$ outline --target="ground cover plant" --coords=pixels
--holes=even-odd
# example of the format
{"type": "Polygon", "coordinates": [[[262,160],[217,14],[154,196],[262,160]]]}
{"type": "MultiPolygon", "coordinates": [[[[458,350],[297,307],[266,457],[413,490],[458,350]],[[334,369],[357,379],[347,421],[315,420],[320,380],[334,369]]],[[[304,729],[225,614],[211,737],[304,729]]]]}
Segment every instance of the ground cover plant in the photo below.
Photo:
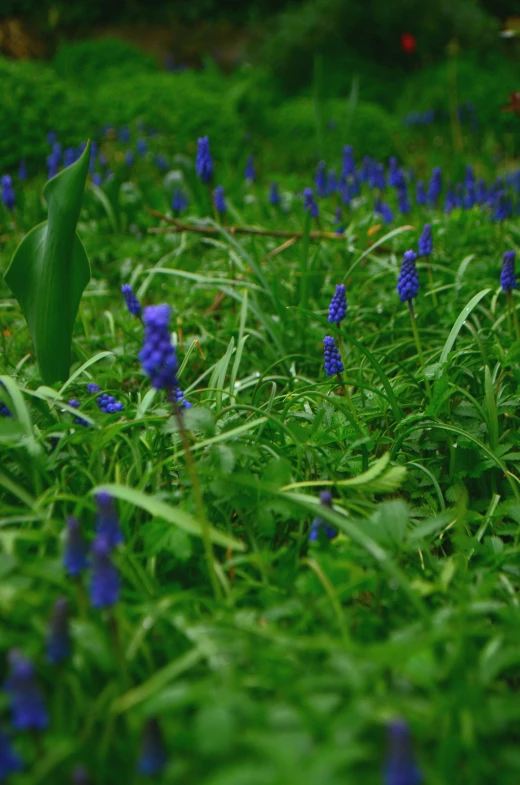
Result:
{"type": "Polygon", "coordinates": [[[234,785],[457,782],[516,783],[520,774],[518,689],[519,485],[518,395],[520,346],[514,265],[519,243],[519,172],[503,162],[498,171],[459,157],[451,169],[361,157],[345,138],[330,161],[274,178],[248,150],[231,164],[205,127],[190,157],[146,124],[106,129],[87,145],[66,149],[52,132],[45,140],[47,187],[42,173],[28,178],[26,163],[2,178],[0,229],[1,288],[0,465],[0,671],[0,778],[13,783],[155,781],[234,785]],[[70,310],[66,289],[49,314],[40,300],[48,283],[23,275],[29,230],[41,237],[29,259],[75,271],[75,255],[49,241],[63,221],[71,247],[76,229],[91,264],[75,321],[58,318],[70,310]],[[80,215],[52,214],[51,203],[81,177],[86,183],[80,215]],[[30,313],[40,307],[36,331],[30,313]]]}

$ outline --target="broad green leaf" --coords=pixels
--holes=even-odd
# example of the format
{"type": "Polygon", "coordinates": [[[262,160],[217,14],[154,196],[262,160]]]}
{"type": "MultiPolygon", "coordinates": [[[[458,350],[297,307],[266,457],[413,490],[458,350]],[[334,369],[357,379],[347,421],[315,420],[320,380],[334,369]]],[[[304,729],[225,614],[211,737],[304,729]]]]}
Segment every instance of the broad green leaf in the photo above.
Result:
{"type": "Polygon", "coordinates": [[[462,327],[470,314],[476,306],[491,290],[490,288],[482,290],[472,298],[470,302],[466,305],[455,322],[442,351],[440,359],[440,366],[444,365],[462,327]]]}
{"type": "Polygon", "coordinates": [[[77,161],[48,182],[43,189],[43,194],[48,204],[48,220],[34,227],[21,241],[13,256],[5,275],[5,280],[21,306],[30,331],[42,380],[47,384],[66,380],[69,375],[72,333],[81,295],[90,278],[90,267],[86,252],[76,232],[76,225],[79,217],[90,158],[90,142],[88,142],[82,155],[77,161]]]}
{"type": "MultiPolygon", "coordinates": [[[[164,520],[195,536],[202,537],[202,528],[198,520],[188,513],[178,507],[172,506],[157,498],[146,494],[141,491],[118,484],[107,484],[95,489],[92,492],[106,491],[117,498],[130,503],[145,510],[151,515],[164,520]]],[[[209,527],[209,535],[212,542],[218,545],[236,550],[245,550],[245,545],[234,538],[212,527],[209,527]]]]}

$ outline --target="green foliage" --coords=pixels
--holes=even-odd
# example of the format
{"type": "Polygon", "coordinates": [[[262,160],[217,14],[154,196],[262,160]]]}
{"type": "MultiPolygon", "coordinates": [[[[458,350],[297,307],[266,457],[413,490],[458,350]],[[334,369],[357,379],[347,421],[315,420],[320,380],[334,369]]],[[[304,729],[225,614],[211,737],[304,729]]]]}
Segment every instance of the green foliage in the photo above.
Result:
{"type": "Polygon", "coordinates": [[[43,192],[48,205],[48,220],[32,229],[24,238],[16,250],[4,277],[21,306],[30,331],[42,380],[48,384],[66,380],[69,375],[72,334],[81,296],[90,278],[90,268],[88,258],[76,231],[90,159],[90,143],[86,144],[84,152],[78,160],[47,183],[43,192]]]}
{"type": "Polygon", "coordinates": [[[2,131],[0,138],[0,170],[17,166],[21,158],[26,158],[31,166],[44,160],[48,152],[46,133],[54,128],[59,131],[61,141],[64,146],[75,145],[83,140],[86,128],[93,128],[95,124],[90,102],[84,92],[71,89],[69,85],[58,78],[51,68],[41,63],[10,62],[0,57],[0,82],[2,86],[2,100],[0,104],[0,124],[2,131]]]}
{"type": "Polygon", "coordinates": [[[63,79],[78,83],[84,88],[88,89],[102,81],[124,77],[130,78],[140,73],[152,73],[158,71],[158,66],[155,60],[137,48],[115,38],[105,38],[78,42],[69,42],[61,44],[52,61],[52,65],[57,74],[63,79]]]}

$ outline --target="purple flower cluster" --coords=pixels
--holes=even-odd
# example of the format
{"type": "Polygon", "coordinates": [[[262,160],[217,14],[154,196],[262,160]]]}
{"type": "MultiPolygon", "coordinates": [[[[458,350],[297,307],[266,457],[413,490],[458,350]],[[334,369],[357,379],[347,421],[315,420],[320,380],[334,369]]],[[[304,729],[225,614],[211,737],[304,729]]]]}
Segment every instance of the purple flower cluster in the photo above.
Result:
{"type": "Polygon", "coordinates": [[[336,286],[335,293],[332,298],[329,306],[328,323],[340,323],[346,316],[347,310],[346,289],[344,284],[340,284],[336,286]]]}
{"type": "MultiPolygon", "coordinates": [[[[329,540],[335,538],[338,534],[336,528],[327,524],[318,516],[313,521],[309,534],[309,541],[318,541],[320,533],[321,531],[329,540]]],[[[320,491],[320,504],[331,509],[332,509],[332,494],[328,491],[320,491]]]]}
{"type": "Polygon", "coordinates": [[[176,213],[180,213],[187,207],[188,203],[188,198],[186,194],[180,189],[177,186],[174,190],[171,204],[172,210],[176,213]]]}
{"type": "Polygon", "coordinates": [[[1,199],[5,207],[11,212],[14,210],[15,202],[15,196],[11,175],[4,175],[1,179],[1,199]]]}
{"type": "Polygon", "coordinates": [[[305,188],[303,193],[304,209],[310,211],[311,218],[315,218],[319,216],[319,209],[318,205],[313,196],[313,192],[311,188],[305,188]]]}
{"type": "Polygon", "coordinates": [[[342,373],[344,369],[340,353],[335,344],[334,337],[327,336],[323,339],[324,351],[324,366],[326,375],[331,376],[342,373]]]}
{"type": "Polygon", "coordinates": [[[119,598],[120,588],[120,580],[117,570],[112,561],[111,555],[113,549],[110,542],[106,536],[99,534],[95,539],[92,545],[91,554],[92,569],[91,578],[89,586],[89,593],[92,606],[96,609],[111,607],[116,604],[119,598]]]}
{"type": "Polygon", "coordinates": [[[254,159],[253,155],[250,155],[247,160],[246,163],[244,175],[247,182],[252,183],[256,180],[256,171],[254,165],[254,159]]]}
{"type": "Polygon", "coordinates": [[[156,718],[150,718],[143,729],[141,752],[137,768],[139,774],[147,776],[156,776],[161,774],[165,767],[168,759],[160,726],[156,718]]]}
{"type": "Polygon", "coordinates": [[[23,762],[12,746],[9,738],[0,730],[0,782],[2,782],[8,778],[10,774],[15,773],[23,768],[23,762]]]}
{"type": "Polygon", "coordinates": [[[505,252],[503,256],[503,261],[500,279],[500,284],[503,290],[507,292],[518,288],[517,280],[515,272],[515,251],[511,250],[505,252]]]}
{"type": "Polygon", "coordinates": [[[269,201],[271,205],[276,206],[280,204],[281,199],[277,182],[272,182],[270,186],[269,195],[269,201]]]}
{"type": "Polygon", "coordinates": [[[152,386],[158,389],[177,389],[177,361],[175,349],[172,343],[169,329],[170,309],[167,304],[147,307],[144,311],[144,320],[145,330],[143,347],[139,355],[144,372],[150,377],[152,386]]]}
{"type": "MultiPolygon", "coordinates": [[[[86,420],[79,416],[74,417],[74,423],[85,427],[89,427],[90,423],[86,420]]],[[[80,402],[76,399],[72,399],[68,401],[68,404],[71,408],[78,409],[80,408],[80,402]]]]}
{"type": "Polygon", "coordinates": [[[25,730],[42,731],[47,727],[49,719],[42,694],[37,685],[33,664],[16,648],[9,652],[8,658],[10,669],[9,676],[4,686],[5,690],[9,696],[10,701],[13,726],[18,730],[25,730]]]}
{"type": "Polygon", "coordinates": [[[96,402],[101,412],[111,414],[119,413],[125,409],[122,403],[117,401],[115,397],[110,395],[107,393],[103,393],[97,397],[96,402]]]}
{"type": "Polygon", "coordinates": [[[431,224],[425,224],[421,235],[418,242],[418,256],[422,257],[431,255],[433,248],[433,244],[432,229],[431,224]]]}
{"type": "Polygon", "coordinates": [[[411,746],[410,734],[407,725],[403,721],[397,720],[390,724],[388,731],[388,756],[384,772],[384,781],[385,785],[419,785],[423,780],[421,774],[414,761],[411,746]]]}
{"type": "Polygon", "coordinates": [[[47,659],[52,664],[58,664],[69,657],[72,649],[70,634],[69,615],[68,602],[66,598],[62,597],[56,600],[50,622],[47,639],[47,659]]]}
{"type": "Polygon", "coordinates": [[[121,291],[123,295],[127,309],[129,313],[135,316],[139,317],[141,313],[141,306],[139,300],[135,294],[131,285],[129,284],[123,284],[121,287],[121,291]]]}
{"type": "Polygon", "coordinates": [[[196,171],[201,180],[205,184],[210,183],[213,177],[213,164],[210,149],[208,136],[206,136],[198,139],[198,146],[196,160],[196,171]]]}
{"type": "Polygon", "coordinates": [[[402,302],[410,301],[417,296],[420,286],[419,279],[416,267],[417,254],[413,251],[409,250],[405,252],[400,272],[396,289],[402,302]]]}
{"type": "Polygon", "coordinates": [[[222,216],[226,211],[226,202],[224,194],[224,188],[221,184],[215,188],[214,193],[214,203],[216,211],[222,216]]]}
{"type": "Polygon", "coordinates": [[[65,569],[70,577],[77,578],[80,574],[88,565],[87,550],[87,545],[81,531],[81,527],[79,521],[73,517],[69,517],[66,523],[65,544],[63,556],[63,562],[65,569]]]}
{"type": "Polygon", "coordinates": [[[96,530],[97,535],[104,536],[112,549],[124,541],[123,535],[119,523],[119,519],[115,508],[115,504],[112,495],[102,490],[96,497],[96,501],[98,508],[98,512],[96,530]]]}

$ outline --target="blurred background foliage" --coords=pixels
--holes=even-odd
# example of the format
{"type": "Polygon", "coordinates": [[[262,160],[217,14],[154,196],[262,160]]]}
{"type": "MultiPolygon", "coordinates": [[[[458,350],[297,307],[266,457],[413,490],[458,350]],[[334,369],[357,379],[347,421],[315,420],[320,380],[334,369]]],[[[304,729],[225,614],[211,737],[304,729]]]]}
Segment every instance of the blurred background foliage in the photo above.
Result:
{"type": "MultiPolygon", "coordinates": [[[[30,32],[46,55],[35,62],[0,57],[0,75],[4,97],[0,105],[0,168],[16,167],[21,156],[41,164],[47,151],[44,131],[56,130],[64,145],[78,144],[88,132],[94,134],[107,125],[118,127],[140,120],[169,136],[177,152],[192,152],[197,137],[211,130],[214,149],[231,159],[261,136],[263,154],[274,169],[307,165],[348,141],[360,155],[383,157],[396,153],[404,159],[424,138],[447,150],[451,141],[453,104],[473,106],[472,126],[461,130],[495,155],[516,153],[515,117],[500,112],[510,93],[519,87],[519,40],[502,40],[498,33],[512,10],[509,0],[393,0],[306,0],[299,2],[252,0],[237,5],[230,0],[181,2],[126,0],[77,2],[42,0],[3,0],[3,13],[18,25],[10,37],[19,41],[22,30],[30,32]],[[412,113],[435,117],[427,123],[405,124],[403,120],[412,113]],[[403,50],[402,33],[414,36],[414,51],[403,50]]],[[[4,38],[0,37],[0,51],[9,52],[9,27],[4,25],[4,38]]]]}

